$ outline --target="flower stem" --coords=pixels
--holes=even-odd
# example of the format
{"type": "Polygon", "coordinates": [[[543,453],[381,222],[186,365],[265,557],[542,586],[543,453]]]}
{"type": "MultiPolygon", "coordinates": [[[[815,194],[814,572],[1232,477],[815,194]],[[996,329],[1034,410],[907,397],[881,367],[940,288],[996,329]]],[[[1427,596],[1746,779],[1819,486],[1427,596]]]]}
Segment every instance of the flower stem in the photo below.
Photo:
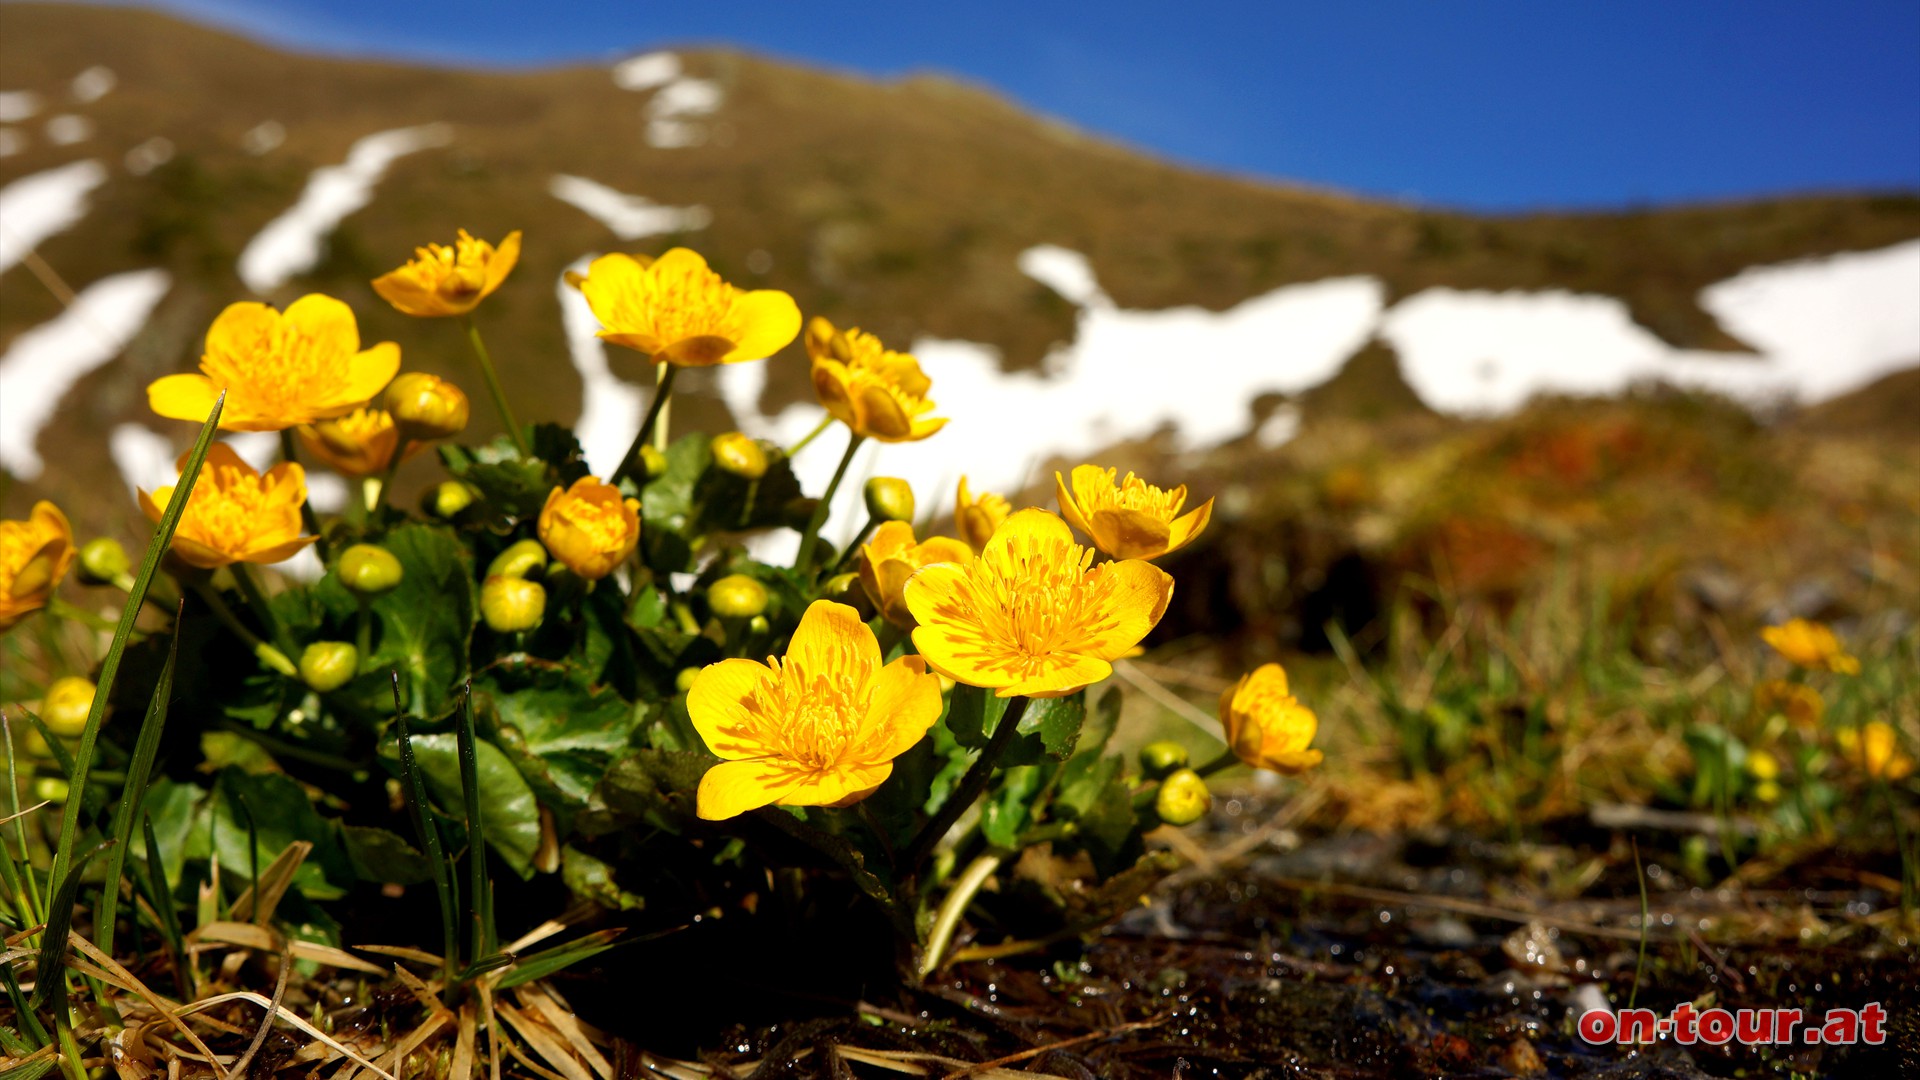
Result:
{"type": "Polygon", "coordinates": [[[923,980],[938,970],[953,936],[972,899],[1003,861],[1004,853],[997,850],[990,850],[975,858],[956,881],[937,911],[920,958],[918,975],[923,980]]]}
{"type": "Polygon", "coordinates": [[[864,441],[863,437],[857,434],[851,434],[847,448],[825,492],[814,509],[802,538],[793,569],[804,573],[811,568],[813,553],[817,544],[819,532],[826,520],[832,500],[847,472],[857,451],[864,441]]]}
{"type": "MultiPolygon", "coordinates": [[[[303,526],[308,533],[316,537],[317,553],[324,563],[328,559],[327,542],[321,530],[310,500],[303,500],[300,509],[303,526]]],[[[281,456],[284,462],[298,464],[297,449],[293,431],[290,427],[279,431],[281,456]]]]}
{"type": "Polygon", "coordinates": [[[282,651],[264,641],[241,623],[215,589],[205,582],[195,582],[191,587],[202,599],[223,625],[250,646],[257,658],[274,670],[289,678],[298,678],[298,669],[282,651]]]}
{"type": "Polygon", "coordinates": [[[520,455],[524,458],[533,456],[524,435],[512,412],[492,361],[474,318],[468,314],[466,321],[469,340],[479,360],[484,379],[495,404],[498,413],[520,455]]]}
{"type": "Polygon", "coordinates": [[[671,396],[673,385],[679,369],[677,365],[666,364],[657,384],[656,392],[640,428],[609,483],[617,485],[620,480],[631,475],[640,464],[643,448],[647,445],[652,432],[671,396]]]}
{"type": "Polygon", "coordinates": [[[862,528],[851,541],[831,570],[831,573],[845,573],[849,563],[853,562],[860,548],[879,523],[878,519],[870,516],[862,528]]]}
{"type": "Polygon", "coordinates": [[[1011,742],[1027,707],[1028,697],[1016,697],[1009,702],[986,746],[937,813],[911,842],[902,863],[903,873],[913,874],[950,828],[987,788],[998,760],[1011,742]]]}
{"type": "Polygon", "coordinates": [[[374,502],[368,513],[369,520],[377,524],[381,512],[390,501],[390,493],[397,475],[397,472],[405,457],[410,440],[402,439],[397,444],[393,455],[378,482],[379,486],[374,502]]]}
{"type": "Polygon", "coordinates": [[[258,582],[253,576],[251,567],[243,561],[230,564],[229,570],[250,607],[267,630],[269,638],[284,654],[294,652],[294,644],[290,636],[280,624],[258,582]]]}
{"type": "MultiPolygon", "coordinates": [[[[655,450],[664,453],[668,444],[668,433],[671,415],[671,398],[665,398],[659,406],[657,422],[653,425],[652,440],[655,450]]],[[[660,370],[656,373],[656,394],[661,394],[677,369],[677,365],[668,363],[659,365],[660,370]]]]}
{"type": "Polygon", "coordinates": [[[1205,778],[1237,763],[1239,759],[1232,750],[1228,749],[1218,757],[1199,767],[1194,770],[1200,777],[1205,778]]]}
{"type": "Polygon", "coordinates": [[[785,451],[786,456],[791,458],[826,431],[833,422],[834,418],[831,414],[822,419],[818,425],[792,446],[785,451]]]}

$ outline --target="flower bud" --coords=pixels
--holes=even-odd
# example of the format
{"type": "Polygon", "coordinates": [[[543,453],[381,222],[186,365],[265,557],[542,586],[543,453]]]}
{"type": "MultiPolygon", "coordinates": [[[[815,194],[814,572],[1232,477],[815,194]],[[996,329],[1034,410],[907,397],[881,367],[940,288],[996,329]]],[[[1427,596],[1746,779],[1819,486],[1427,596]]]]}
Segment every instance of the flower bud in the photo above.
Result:
{"type": "Polygon", "coordinates": [[[342,553],[334,568],[343,585],[351,591],[364,595],[377,595],[390,591],[401,583],[404,573],[401,563],[392,553],[381,547],[370,544],[355,544],[342,553]]]}
{"type": "Polygon", "coordinates": [[[67,738],[77,737],[82,734],[96,694],[96,685],[85,677],[67,676],[54,681],[48,688],[41,703],[40,718],[55,735],[67,738]]]}
{"type": "Polygon", "coordinates": [[[649,480],[658,478],[666,473],[669,464],[666,455],[651,444],[646,444],[641,451],[641,461],[646,476],[649,480]]]}
{"type": "Polygon", "coordinates": [[[425,440],[444,438],[458,434],[466,428],[469,416],[469,403],[466,395],[454,384],[425,372],[407,372],[399,375],[388,385],[384,397],[384,406],[408,438],[425,440]]]}
{"type": "Polygon", "coordinates": [[[486,578],[481,589],[481,610],[487,625],[495,631],[504,633],[529,630],[540,625],[544,614],[546,591],[539,583],[519,578],[498,576],[486,578]]]}
{"type": "Polygon", "coordinates": [[[465,510],[475,502],[479,494],[478,490],[471,485],[460,481],[450,480],[441,483],[429,491],[426,500],[426,509],[435,516],[444,519],[451,519],[465,510]]]}
{"type": "Polygon", "coordinates": [[[859,578],[857,572],[846,572],[830,578],[824,583],[822,595],[828,599],[842,600],[851,592],[855,590],[859,583],[859,578]]]}
{"type": "Polygon", "coordinates": [[[681,693],[688,692],[702,669],[697,667],[688,667],[680,670],[676,676],[676,689],[681,693]]]}
{"type": "Polygon", "coordinates": [[[719,578],[709,586],[707,592],[708,603],[714,614],[723,618],[750,619],[763,613],[768,603],[768,591],[762,583],[751,577],[739,573],[719,578]]]}
{"type": "Polygon", "coordinates": [[[31,797],[37,802],[48,802],[56,804],[64,804],[70,795],[70,786],[67,780],[56,777],[41,777],[34,780],[31,797]]]}
{"type": "Polygon", "coordinates": [[[308,645],[302,653],[298,666],[299,675],[306,684],[317,692],[326,693],[339,688],[351,680],[357,672],[360,655],[353,644],[336,641],[318,641],[308,645]]]}
{"type": "Polygon", "coordinates": [[[771,626],[769,620],[763,615],[755,615],[748,622],[749,633],[755,635],[765,635],[771,633],[771,626]]]}
{"type": "Polygon", "coordinates": [[[767,452],[757,441],[739,432],[729,432],[716,437],[711,441],[710,450],[714,464],[722,470],[748,480],[759,480],[766,472],[769,464],[767,452]]]}
{"type": "Polygon", "coordinates": [[[866,482],[864,490],[865,507],[876,522],[902,521],[909,522],[913,519],[915,511],[915,498],[910,485],[903,479],[892,477],[873,477],[866,482]]]}
{"type": "Polygon", "coordinates": [[[565,489],[554,487],[536,522],[540,541],[554,558],[582,579],[593,582],[605,577],[635,551],[641,532],[638,500],[624,497],[616,486],[602,483],[594,476],[584,476],[565,489]]]}
{"type": "Polygon", "coordinates": [[[548,554],[544,546],[537,540],[529,538],[515,543],[496,556],[489,565],[485,577],[497,577],[526,578],[529,574],[545,568],[548,562],[548,554]]]}
{"type": "Polygon", "coordinates": [[[112,584],[131,571],[130,559],[120,541],[106,537],[100,537],[90,541],[81,548],[79,560],[82,580],[92,584],[112,584]]]}
{"type": "Polygon", "coordinates": [[[1145,745],[1139,752],[1139,760],[1146,775],[1152,778],[1161,778],[1175,770],[1187,766],[1189,762],[1188,751],[1184,745],[1170,740],[1160,740],[1145,745]]]}
{"type": "Polygon", "coordinates": [[[1175,826],[1183,826],[1198,820],[1206,814],[1211,804],[1211,795],[1204,780],[1194,770],[1183,768],[1172,773],[1162,781],[1155,799],[1155,809],[1162,821],[1175,826]]]}

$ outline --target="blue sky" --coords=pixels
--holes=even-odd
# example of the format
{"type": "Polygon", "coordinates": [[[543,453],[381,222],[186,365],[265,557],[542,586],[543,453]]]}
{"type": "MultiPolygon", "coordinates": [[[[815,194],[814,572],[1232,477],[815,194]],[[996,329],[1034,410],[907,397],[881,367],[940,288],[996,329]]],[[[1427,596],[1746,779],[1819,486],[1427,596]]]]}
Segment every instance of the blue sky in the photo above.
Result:
{"type": "Polygon", "coordinates": [[[571,0],[568,4],[361,0],[163,0],[162,6],[283,43],[326,52],[370,53],[459,64],[522,65],[607,60],[660,44],[725,43],[804,62],[884,76],[936,68],[987,84],[1030,107],[1169,157],[1203,166],[1439,204],[1498,210],[1636,205],[1827,189],[1920,188],[1920,2],[1669,0],[1186,4],[1004,2],[921,4],[571,0]]]}

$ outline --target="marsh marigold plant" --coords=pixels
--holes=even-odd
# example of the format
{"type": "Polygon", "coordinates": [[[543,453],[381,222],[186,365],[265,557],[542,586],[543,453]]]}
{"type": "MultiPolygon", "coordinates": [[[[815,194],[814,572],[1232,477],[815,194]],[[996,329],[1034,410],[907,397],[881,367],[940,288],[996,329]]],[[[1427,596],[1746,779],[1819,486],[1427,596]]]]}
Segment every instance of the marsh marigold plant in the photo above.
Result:
{"type": "Polygon", "coordinates": [[[541,541],[551,555],[580,577],[591,581],[603,578],[634,552],[640,536],[639,501],[621,496],[618,489],[589,475],[564,488],[554,487],[538,517],[538,530],[541,541]]]}
{"type": "Polygon", "coordinates": [[[921,441],[945,427],[946,419],[927,416],[936,406],[927,396],[932,384],[913,355],[886,349],[876,336],[855,328],[840,330],[825,318],[815,317],[807,327],[806,344],[811,363],[811,377],[817,396],[830,415],[848,426],[858,436],[886,442],[921,441]]]}
{"type": "Polygon", "coordinates": [[[707,366],[764,359],[790,344],[800,332],[801,315],[790,294],[776,290],[742,290],[724,281],[697,252],[677,247],[654,259],[617,253],[595,258],[579,286],[601,326],[600,338],[647,355],[654,362],[685,366],[707,366]]]}
{"type": "Polygon", "coordinates": [[[208,331],[199,373],[167,375],[148,387],[149,405],[160,416],[197,422],[205,420],[223,389],[228,393],[219,426],[228,431],[275,431],[345,415],[368,403],[395,377],[400,365],[399,346],[387,341],[362,351],[355,316],[344,302],[312,293],[297,300],[282,313],[260,302],[234,303],[222,311],[208,331]]]}
{"type": "Polygon", "coordinates": [[[65,515],[53,503],[43,500],[35,503],[26,519],[0,521],[0,632],[9,629],[30,614],[46,606],[74,560],[76,553],[71,527],[65,515]]]}
{"type": "Polygon", "coordinates": [[[1129,472],[1119,479],[1116,469],[1081,464],[1073,469],[1070,480],[1056,472],[1057,499],[1063,516],[1101,550],[1115,559],[1153,559],[1180,549],[1199,535],[1209,523],[1213,504],[1212,498],[1182,516],[1188,493],[1185,484],[1170,490],[1159,489],[1129,472]]]}
{"type": "Polygon", "coordinates": [[[904,590],[907,607],[918,624],[911,637],[931,668],[961,683],[993,689],[999,697],[1054,697],[1069,694],[1109,677],[1112,661],[1128,655],[1164,615],[1173,590],[1173,578],[1148,562],[1127,559],[1093,566],[1095,552],[1076,544],[1066,523],[1050,512],[1035,508],[1012,514],[971,563],[937,563],[915,573],[904,590]]]}
{"type": "Polygon", "coordinates": [[[476,239],[462,229],[453,245],[430,243],[417,249],[413,260],[371,282],[376,292],[398,310],[414,317],[440,317],[466,315],[502,284],[518,261],[522,235],[517,229],[506,236],[497,247],[484,240],[476,239]]]}
{"type": "Polygon", "coordinates": [[[1221,694],[1219,714],[1230,750],[1244,763],[1252,767],[1290,774],[1302,772],[1322,762],[1322,751],[1309,747],[1317,731],[1317,716],[1291,694],[1285,670],[1278,664],[1268,663],[1247,674],[1221,694]]]}
{"type": "Polygon", "coordinates": [[[698,787],[697,812],[701,818],[720,820],[775,803],[794,806],[843,806],[872,794],[891,774],[894,760],[923,738],[942,712],[940,685],[921,657],[905,656],[884,664],[876,637],[852,607],[818,599],[805,612],[782,659],[726,659],[701,669],[688,694],[688,714],[709,750],[723,761],[706,771],[698,787]]]}
{"type": "MultiPolygon", "coordinates": [[[[239,562],[269,564],[285,561],[316,540],[314,536],[303,536],[301,508],[307,499],[304,469],[296,463],[284,462],[261,474],[224,443],[213,444],[172,540],[173,553],[192,566],[211,570],[239,562]]],[[[172,485],[139,494],[140,505],[150,520],[158,522],[176,491],[172,485]]],[[[183,454],[178,464],[183,470],[188,460],[183,454]]]]}

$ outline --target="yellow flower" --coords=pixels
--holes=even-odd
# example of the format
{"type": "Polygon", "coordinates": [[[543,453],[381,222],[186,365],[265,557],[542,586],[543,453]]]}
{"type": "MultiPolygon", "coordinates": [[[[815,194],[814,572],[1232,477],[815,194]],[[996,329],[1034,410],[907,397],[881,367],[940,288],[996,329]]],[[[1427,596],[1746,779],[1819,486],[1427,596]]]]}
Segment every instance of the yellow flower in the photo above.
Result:
{"type": "Polygon", "coordinates": [[[616,487],[601,482],[597,477],[589,476],[576,480],[569,489],[554,488],[538,517],[538,537],[551,554],[579,577],[589,580],[602,579],[634,551],[640,535],[639,503],[633,499],[623,499],[616,487]]]}
{"type": "Polygon", "coordinates": [[[896,625],[911,629],[915,621],[906,604],[903,594],[908,580],[922,567],[937,563],[971,563],[975,553],[962,542],[945,537],[933,537],[916,544],[912,526],[904,521],[888,521],[880,526],[860,551],[858,574],[866,593],[883,616],[896,625]]]}
{"type": "Polygon", "coordinates": [[[595,259],[579,286],[602,327],[598,334],[605,340],[647,354],[655,363],[700,366],[760,360],[773,354],[792,342],[800,331],[800,313],[791,295],[775,290],[743,291],[721,279],[697,252],[675,247],[656,260],[614,253],[595,259]]]}
{"type": "MultiPolygon", "coordinates": [[[[361,478],[384,475],[400,445],[400,435],[391,414],[380,408],[362,408],[344,416],[299,427],[299,435],[308,451],[331,468],[345,476],[361,478]]],[[[409,441],[404,457],[412,457],[424,444],[409,441]]]]}
{"type": "Polygon", "coordinates": [[[1898,733],[1891,724],[1877,720],[1870,721],[1860,728],[1843,728],[1836,732],[1836,739],[1845,758],[1873,778],[1891,781],[1902,780],[1913,773],[1914,760],[1900,749],[1898,733]]]}
{"type": "Polygon", "coordinates": [[[926,416],[936,405],[925,396],[932,384],[912,355],[886,349],[876,337],[854,327],[840,332],[825,318],[815,317],[807,326],[806,345],[811,361],[812,380],[817,396],[828,412],[858,435],[886,442],[921,441],[945,426],[946,419],[926,416]]]}
{"type": "MultiPolygon", "coordinates": [[[[292,557],[317,538],[302,535],[301,509],[307,495],[303,468],[289,461],[273,466],[263,475],[251,467],[226,443],[213,444],[172,540],[172,551],[187,564],[210,570],[238,562],[273,564],[292,557]]],[[[167,485],[150,494],[139,492],[139,503],[151,521],[159,521],[176,488],[167,485]]],[[[186,458],[184,454],[178,465],[184,469],[186,458]]]]}
{"type": "Polygon", "coordinates": [[[724,760],[706,772],[697,791],[699,817],[718,821],[773,803],[796,806],[846,805],[870,795],[892,772],[892,761],[924,737],[942,711],[941,687],[920,656],[904,656],[884,665],[876,637],[851,607],[819,599],[808,608],[793,635],[783,660],[770,657],[767,664],[745,659],[727,659],[701,669],[687,692],[690,718],[711,752],[724,760]]]}
{"type": "Polygon", "coordinates": [[[956,529],[964,541],[976,552],[982,551],[994,533],[1012,512],[1008,500],[998,494],[983,492],[976,498],[970,490],[967,478],[963,475],[960,479],[957,490],[955,516],[956,529]]]}
{"type": "Polygon", "coordinates": [[[1801,728],[1817,728],[1824,717],[1824,702],[1818,691],[1811,686],[1780,679],[1766,679],[1756,686],[1754,696],[1756,712],[1762,716],[1781,715],[1801,728]]]}
{"type": "Polygon", "coordinates": [[[1246,675],[1222,694],[1218,710],[1231,751],[1247,765],[1293,775],[1321,763],[1323,752],[1309,747],[1318,727],[1315,714],[1290,695],[1286,674],[1279,664],[1269,663],[1246,675]]]}
{"type": "Polygon", "coordinates": [[[296,300],[283,314],[260,302],[230,304],[216,319],[208,333],[199,373],[163,376],[148,387],[149,405],[158,415],[203,423],[223,388],[228,394],[219,426],[228,431],[274,431],[344,415],[366,404],[394,377],[400,366],[399,346],[387,341],[361,352],[356,319],[344,302],[314,293],[296,300]]]}
{"type": "Polygon", "coordinates": [[[1146,561],[1128,560],[1092,566],[1095,552],[1075,544],[1067,523],[1044,509],[1025,509],[1009,517],[976,559],[969,563],[940,563],[924,567],[909,580],[904,594],[908,609],[919,625],[911,634],[916,647],[934,670],[962,683],[995,689],[998,696],[1058,697],[1100,681],[1111,673],[1111,661],[1128,654],[1163,617],[1173,590],[1173,578],[1146,561]]]}
{"type": "Polygon", "coordinates": [[[1795,617],[1784,624],[1763,628],[1761,638],[1778,653],[1795,665],[1811,669],[1824,669],[1843,674],[1854,675],[1861,671],[1858,659],[1845,652],[1831,628],[1824,624],[1795,617]]]}
{"type": "Polygon", "coordinates": [[[38,501],[32,508],[27,519],[0,521],[0,632],[9,629],[26,616],[46,605],[76,556],[70,524],[64,514],[50,501],[38,501]]]}
{"type": "Polygon", "coordinates": [[[483,240],[476,240],[462,228],[453,246],[432,243],[417,249],[415,259],[371,282],[375,291],[399,311],[417,317],[437,317],[467,314],[501,285],[516,264],[521,244],[521,231],[510,232],[497,248],[483,240]]]}
{"type": "Polygon", "coordinates": [[[453,383],[425,372],[408,372],[395,378],[383,393],[383,405],[408,439],[431,440],[451,437],[464,431],[469,421],[470,403],[463,391],[453,383]]]}
{"type": "Polygon", "coordinates": [[[1101,550],[1116,559],[1152,559],[1179,549],[1195,538],[1209,524],[1213,503],[1212,498],[1184,516],[1179,516],[1188,495],[1185,484],[1169,491],[1152,486],[1129,472],[1124,479],[1116,479],[1117,470],[1082,464],[1072,470],[1071,483],[1056,472],[1057,498],[1062,514],[1101,550]]]}

